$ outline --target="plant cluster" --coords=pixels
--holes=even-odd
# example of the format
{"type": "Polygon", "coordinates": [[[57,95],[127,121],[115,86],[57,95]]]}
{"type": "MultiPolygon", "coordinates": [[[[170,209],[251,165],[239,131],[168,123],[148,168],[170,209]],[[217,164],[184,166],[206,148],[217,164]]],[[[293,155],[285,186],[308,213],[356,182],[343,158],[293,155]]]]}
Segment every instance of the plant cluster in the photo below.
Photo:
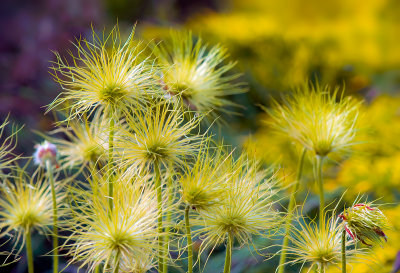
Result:
{"type": "MultiPolygon", "coordinates": [[[[210,255],[220,246],[226,246],[224,273],[231,273],[232,255],[236,248],[249,247],[262,256],[269,245],[259,247],[254,242],[255,237],[282,240],[278,270],[283,273],[287,264],[301,263],[322,272],[335,265],[346,272],[346,259],[357,260],[368,250],[356,247],[358,241],[367,245],[381,244],[388,224],[382,212],[370,203],[356,204],[337,215],[337,209],[326,210],[322,164],[333,155],[337,157],[350,150],[355,142],[361,102],[327,86],[305,84],[266,111],[275,130],[301,147],[296,178],[293,182],[287,209],[282,209],[279,195],[284,189],[278,172],[250,155],[216,141],[209,128],[221,124],[213,122],[219,114],[236,106],[227,96],[247,91],[233,70],[234,62],[226,63],[227,50],[220,46],[209,46],[187,32],[172,32],[170,39],[147,47],[134,38],[134,29],[126,40],[122,39],[117,26],[108,34],[97,35],[93,30],[92,40],[77,40],[74,53],[67,57],[58,56],[52,68],[52,76],[60,84],[62,91],[48,107],[48,111],[59,111],[65,118],[58,123],[58,128],[42,136],[47,140],[38,145],[33,159],[38,168],[32,176],[12,158],[12,136],[6,138],[0,148],[0,158],[1,176],[0,219],[1,237],[13,239],[14,247],[9,254],[19,255],[25,246],[29,272],[34,273],[31,233],[37,230],[52,237],[53,272],[60,272],[59,256],[64,255],[70,259],[68,266],[74,263],[87,272],[147,272],[151,270],[166,273],[179,262],[185,261],[187,273],[201,268],[200,257],[204,252],[210,255]],[[319,222],[297,212],[296,199],[305,163],[310,158],[314,166],[320,201],[319,222]],[[67,139],[57,138],[57,133],[63,133],[67,139]],[[61,249],[68,251],[59,255],[61,249]]],[[[5,120],[0,130],[8,124],[5,120]]]]}

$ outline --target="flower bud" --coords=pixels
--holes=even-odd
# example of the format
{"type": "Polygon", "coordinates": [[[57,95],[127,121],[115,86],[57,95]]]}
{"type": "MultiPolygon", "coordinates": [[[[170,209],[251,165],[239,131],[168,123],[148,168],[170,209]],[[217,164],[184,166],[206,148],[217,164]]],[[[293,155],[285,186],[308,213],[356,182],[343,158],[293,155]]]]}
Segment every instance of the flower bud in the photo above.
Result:
{"type": "Polygon", "coordinates": [[[382,244],[382,237],[387,242],[387,238],[383,230],[383,229],[388,227],[387,219],[383,213],[377,208],[371,207],[370,204],[365,204],[361,203],[355,205],[352,207],[347,209],[341,214],[339,216],[344,222],[345,229],[351,238],[356,241],[357,240],[361,241],[364,245],[372,246],[372,244],[382,244]]]}
{"type": "Polygon", "coordinates": [[[39,144],[35,145],[36,150],[34,154],[34,162],[39,165],[44,166],[45,166],[46,162],[49,161],[51,162],[49,163],[57,168],[59,167],[57,161],[57,149],[55,145],[47,141],[45,141],[41,144],[39,144]]]}

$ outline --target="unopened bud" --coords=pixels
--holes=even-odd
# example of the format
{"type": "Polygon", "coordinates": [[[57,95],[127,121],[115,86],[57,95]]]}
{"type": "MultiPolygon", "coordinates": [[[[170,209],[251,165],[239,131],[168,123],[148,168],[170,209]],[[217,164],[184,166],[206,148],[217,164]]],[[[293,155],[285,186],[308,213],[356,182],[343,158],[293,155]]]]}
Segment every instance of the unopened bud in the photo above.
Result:
{"type": "Polygon", "coordinates": [[[341,214],[339,216],[344,222],[346,231],[350,237],[354,240],[359,240],[364,244],[370,246],[374,244],[382,244],[382,237],[387,242],[387,238],[383,230],[388,227],[387,220],[386,216],[377,208],[366,204],[362,204],[357,204],[352,207],[347,209],[341,214]]]}
{"type": "Polygon", "coordinates": [[[56,145],[53,144],[47,141],[45,141],[41,144],[39,144],[35,145],[36,150],[34,154],[34,162],[39,165],[44,166],[48,160],[49,162],[50,160],[51,165],[56,166],[54,167],[58,168],[57,157],[57,150],[56,145]]]}

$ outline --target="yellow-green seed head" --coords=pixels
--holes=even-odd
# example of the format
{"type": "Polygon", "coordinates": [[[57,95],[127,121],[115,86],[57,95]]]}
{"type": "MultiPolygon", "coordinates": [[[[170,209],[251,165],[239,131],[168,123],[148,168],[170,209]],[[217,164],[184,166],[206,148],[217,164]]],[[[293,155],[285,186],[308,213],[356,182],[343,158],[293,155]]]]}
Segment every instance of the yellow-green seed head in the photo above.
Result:
{"type": "MultiPolygon", "coordinates": [[[[312,272],[313,269],[317,269],[320,272],[325,272],[326,269],[331,266],[338,266],[341,262],[341,255],[342,239],[343,225],[340,224],[337,216],[333,214],[328,219],[326,213],[323,217],[323,224],[320,228],[313,220],[309,224],[307,219],[303,218],[292,229],[289,238],[291,244],[287,249],[287,253],[291,258],[287,263],[293,264],[298,263],[303,264],[307,264],[310,266],[308,272],[312,272]]],[[[357,256],[363,254],[363,249],[354,248],[354,242],[350,241],[346,241],[346,259],[350,262],[356,260],[357,256]]]]}
{"type": "Polygon", "coordinates": [[[291,95],[287,96],[283,105],[276,102],[273,108],[267,111],[272,118],[271,125],[281,132],[299,143],[304,147],[312,151],[317,155],[323,157],[328,155],[333,152],[344,152],[348,150],[351,145],[355,144],[356,126],[359,113],[359,102],[349,97],[337,97],[338,89],[332,91],[327,87],[322,88],[318,84],[309,86],[305,85],[291,95]]]}
{"type": "MultiPolygon", "coordinates": [[[[38,172],[30,176],[18,167],[15,175],[10,176],[10,178],[3,181],[0,188],[0,228],[1,232],[0,237],[7,236],[14,237],[13,233],[15,233],[15,245],[18,245],[18,242],[21,237],[25,240],[26,232],[30,232],[33,230],[38,230],[42,232],[47,232],[49,227],[53,222],[53,206],[51,189],[49,184],[44,175],[38,172]]],[[[63,203],[66,195],[60,190],[60,184],[56,183],[56,198],[58,205],[63,203]]],[[[59,216],[63,216],[64,210],[59,208],[59,216]]]]}
{"type": "Polygon", "coordinates": [[[208,210],[221,203],[224,197],[226,191],[227,183],[230,174],[225,173],[223,168],[227,161],[231,160],[230,158],[230,154],[225,153],[222,146],[216,147],[210,147],[210,142],[208,139],[203,145],[202,149],[198,154],[196,160],[193,164],[187,164],[183,165],[183,173],[180,177],[179,182],[182,199],[185,204],[198,211],[201,210],[208,210]]]}
{"type": "Polygon", "coordinates": [[[121,263],[119,272],[124,273],[146,273],[150,271],[151,269],[155,267],[155,264],[154,253],[150,253],[146,254],[143,254],[143,256],[135,260],[125,260],[121,263]]]}
{"type": "Polygon", "coordinates": [[[53,134],[64,134],[67,138],[67,140],[61,138],[51,137],[47,138],[56,145],[61,159],[60,164],[61,168],[83,167],[91,164],[93,165],[98,164],[102,167],[106,161],[106,152],[108,148],[107,126],[105,121],[100,114],[100,112],[96,112],[90,122],[87,118],[83,118],[81,122],[76,120],[69,122],[68,126],[61,126],[50,133],[53,134]]]}
{"type": "Polygon", "coordinates": [[[9,124],[8,117],[0,124],[0,144],[1,142],[0,149],[0,177],[3,175],[2,170],[6,168],[10,168],[13,161],[14,162],[18,157],[13,155],[12,152],[15,146],[14,136],[18,131],[13,126],[13,133],[10,135],[3,138],[4,131],[7,125],[9,124]]]}
{"type": "Polygon", "coordinates": [[[184,158],[193,155],[198,151],[200,141],[202,136],[193,134],[192,130],[196,129],[201,119],[195,118],[186,121],[184,117],[185,113],[179,108],[168,103],[158,103],[154,106],[150,106],[143,110],[133,110],[132,114],[126,115],[127,130],[123,130],[120,137],[116,137],[116,146],[121,153],[117,155],[117,159],[122,166],[128,166],[134,169],[138,168],[142,170],[147,169],[155,164],[168,166],[169,164],[180,165],[184,165],[184,158]]]}
{"type": "Polygon", "coordinates": [[[69,253],[72,257],[72,262],[81,262],[80,268],[87,266],[89,272],[93,272],[97,266],[101,266],[105,272],[111,271],[118,265],[125,269],[135,261],[139,262],[150,253],[157,253],[158,244],[157,221],[158,214],[156,193],[152,185],[151,177],[135,175],[128,177],[121,172],[113,176],[114,191],[113,196],[113,209],[110,213],[107,179],[100,174],[92,174],[90,182],[93,191],[88,190],[78,191],[75,195],[75,203],[79,205],[73,208],[73,218],[70,224],[72,235],[70,236],[69,253]]]}
{"type": "Polygon", "coordinates": [[[280,224],[280,213],[273,208],[274,201],[273,199],[277,192],[275,186],[277,181],[266,171],[259,171],[259,165],[243,156],[241,156],[235,163],[233,160],[225,167],[230,175],[226,184],[226,190],[221,204],[216,205],[210,210],[200,211],[200,218],[192,221],[193,224],[201,227],[197,232],[203,240],[203,247],[215,246],[224,242],[229,234],[242,245],[249,244],[253,235],[257,235],[268,236],[280,224]]]}
{"type": "Polygon", "coordinates": [[[224,111],[224,106],[234,106],[225,96],[245,92],[245,88],[240,84],[233,82],[239,75],[230,73],[235,63],[223,64],[228,56],[225,49],[218,45],[211,47],[207,45],[199,38],[196,41],[190,32],[172,32],[170,38],[156,47],[155,51],[162,73],[161,80],[168,93],[172,95],[180,95],[182,98],[181,102],[185,104],[191,110],[202,113],[208,113],[213,110],[224,111]]]}
{"type": "Polygon", "coordinates": [[[75,45],[77,53],[70,56],[73,60],[73,64],[71,65],[56,53],[57,59],[53,67],[53,75],[56,81],[61,85],[63,92],[58,96],[56,100],[49,105],[48,111],[60,105],[69,109],[70,113],[67,119],[71,119],[78,115],[82,116],[85,112],[90,114],[96,109],[111,111],[111,112],[125,110],[128,106],[132,106],[138,107],[148,99],[148,96],[154,95],[158,93],[154,78],[154,69],[152,65],[148,64],[147,60],[140,60],[142,51],[140,46],[134,39],[134,28],[126,41],[122,41],[120,35],[118,26],[116,26],[108,35],[104,33],[101,39],[93,30],[92,41],[82,40],[78,40],[75,45]]]}

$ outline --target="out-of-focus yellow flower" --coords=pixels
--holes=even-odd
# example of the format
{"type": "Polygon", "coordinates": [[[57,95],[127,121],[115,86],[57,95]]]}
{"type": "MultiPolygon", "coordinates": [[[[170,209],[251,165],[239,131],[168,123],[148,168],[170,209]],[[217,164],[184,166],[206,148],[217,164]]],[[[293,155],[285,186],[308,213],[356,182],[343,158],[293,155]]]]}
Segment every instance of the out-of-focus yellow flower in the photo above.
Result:
{"type": "MultiPolygon", "coordinates": [[[[347,86],[352,90],[361,90],[374,72],[397,67],[400,60],[400,52],[397,47],[400,42],[398,13],[400,8],[397,2],[392,0],[348,1],[341,0],[333,1],[321,1],[313,0],[305,2],[301,0],[273,1],[252,0],[246,1],[234,0],[229,6],[229,10],[224,12],[203,12],[191,17],[185,25],[196,33],[201,33],[205,37],[224,43],[229,49],[233,57],[239,61],[238,66],[242,69],[249,70],[253,77],[264,86],[277,90],[284,90],[300,84],[312,73],[317,72],[325,83],[334,83],[345,74],[350,76],[347,86]]],[[[160,28],[148,25],[145,29],[145,35],[149,37],[160,35],[160,28]]]]}
{"type": "Polygon", "coordinates": [[[348,189],[347,193],[345,197],[352,199],[359,194],[368,192],[374,194],[376,198],[383,198],[389,201],[393,201],[393,189],[397,189],[400,184],[400,147],[398,139],[400,139],[400,98],[385,96],[380,96],[375,99],[371,105],[365,107],[364,114],[360,121],[360,126],[365,128],[368,132],[364,135],[363,144],[354,147],[355,151],[354,155],[349,159],[342,163],[341,167],[338,171],[337,178],[328,182],[331,189],[340,185],[348,189]]]}

